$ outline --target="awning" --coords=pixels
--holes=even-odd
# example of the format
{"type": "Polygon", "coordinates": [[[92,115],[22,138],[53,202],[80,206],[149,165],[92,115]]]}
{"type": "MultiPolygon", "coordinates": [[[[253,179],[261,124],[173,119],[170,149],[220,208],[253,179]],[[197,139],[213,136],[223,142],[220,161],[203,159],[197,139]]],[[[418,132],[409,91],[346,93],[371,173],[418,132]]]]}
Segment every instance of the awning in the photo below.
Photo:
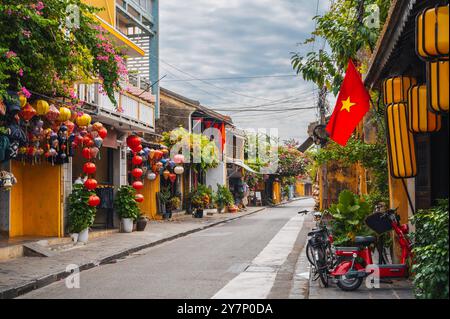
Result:
{"type": "Polygon", "coordinates": [[[234,159],[227,157],[226,159],[228,164],[234,164],[241,167],[250,172],[255,174],[259,174],[261,175],[263,174],[254,170],[243,162],[243,161],[235,159],[234,159]]]}

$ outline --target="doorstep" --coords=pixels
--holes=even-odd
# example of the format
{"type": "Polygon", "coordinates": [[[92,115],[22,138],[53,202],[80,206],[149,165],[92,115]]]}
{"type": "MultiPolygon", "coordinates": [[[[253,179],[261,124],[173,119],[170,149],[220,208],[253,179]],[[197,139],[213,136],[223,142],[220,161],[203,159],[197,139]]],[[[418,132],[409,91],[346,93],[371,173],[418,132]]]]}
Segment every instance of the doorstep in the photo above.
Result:
{"type": "MultiPolygon", "coordinates": [[[[0,262],[6,261],[12,259],[23,257],[26,255],[26,250],[23,246],[31,245],[31,246],[36,244],[43,247],[51,250],[55,247],[70,246],[72,243],[72,238],[68,236],[59,238],[57,237],[20,237],[0,240],[0,262]]],[[[92,239],[100,238],[111,235],[118,232],[118,229],[113,229],[111,230],[93,230],[89,232],[89,238],[92,239]]]]}

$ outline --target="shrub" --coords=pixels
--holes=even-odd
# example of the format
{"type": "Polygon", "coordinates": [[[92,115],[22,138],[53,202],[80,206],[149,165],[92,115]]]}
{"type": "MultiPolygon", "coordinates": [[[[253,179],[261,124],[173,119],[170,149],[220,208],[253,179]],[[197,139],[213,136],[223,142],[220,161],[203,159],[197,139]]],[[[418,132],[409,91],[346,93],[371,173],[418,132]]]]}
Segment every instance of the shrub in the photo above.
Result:
{"type": "Polygon", "coordinates": [[[181,202],[180,198],[178,197],[173,197],[169,199],[167,203],[167,208],[170,210],[176,210],[180,208],[181,202]]]}
{"type": "Polygon", "coordinates": [[[118,191],[116,197],[114,201],[114,207],[120,218],[131,218],[136,221],[140,216],[140,210],[136,201],[135,200],[136,190],[132,187],[127,185],[125,186],[121,186],[118,191]]]}
{"type": "Polygon", "coordinates": [[[208,207],[211,201],[212,197],[212,190],[210,189],[205,185],[199,184],[201,185],[198,185],[197,189],[192,192],[190,198],[191,198],[191,202],[193,207],[203,209],[208,207]]]}
{"type": "Polygon", "coordinates": [[[339,196],[339,203],[331,205],[328,211],[332,216],[331,225],[336,245],[347,245],[353,242],[355,236],[362,236],[371,234],[372,232],[365,224],[365,219],[372,210],[370,205],[349,190],[343,190],[339,196]]]}
{"type": "Polygon", "coordinates": [[[232,194],[228,187],[224,185],[217,184],[218,189],[216,193],[213,196],[213,200],[217,208],[222,209],[227,206],[234,204],[234,199],[232,194]]]}
{"type": "Polygon", "coordinates": [[[96,208],[89,205],[88,202],[90,196],[96,193],[86,189],[83,185],[74,185],[73,190],[68,199],[69,221],[69,232],[74,233],[78,233],[89,227],[94,223],[96,212],[96,208]]]}
{"type": "Polygon", "coordinates": [[[414,289],[416,297],[422,299],[449,299],[449,220],[448,199],[439,202],[438,206],[427,210],[421,210],[416,213],[412,219],[412,223],[416,226],[416,231],[411,235],[414,243],[413,248],[414,263],[412,269],[414,276],[414,289]]]}

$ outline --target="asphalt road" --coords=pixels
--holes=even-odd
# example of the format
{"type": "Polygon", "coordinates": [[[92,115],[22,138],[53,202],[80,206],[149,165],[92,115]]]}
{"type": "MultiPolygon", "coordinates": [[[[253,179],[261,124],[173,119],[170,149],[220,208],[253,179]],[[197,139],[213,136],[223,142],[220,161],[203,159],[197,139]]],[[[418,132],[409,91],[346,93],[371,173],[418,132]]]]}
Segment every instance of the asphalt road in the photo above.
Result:
{"type": "Polygon", "coordinates": [[[285,298],[289,296],[289,281],[292,277],[292,271],[285,270],[294,268],[299,252],[304,244],[306,219],[296,213],[304,209],[311,209],[313,201],[308,199],[296,201],[286,205],[273,208],[236,220],[145,250],[112,264],[104,265],[80,273],[80,288],[68,289],[64,280],[26,294],[20,298],[173,298],[178,299],[209,298],[277,298],[285,298]]]}

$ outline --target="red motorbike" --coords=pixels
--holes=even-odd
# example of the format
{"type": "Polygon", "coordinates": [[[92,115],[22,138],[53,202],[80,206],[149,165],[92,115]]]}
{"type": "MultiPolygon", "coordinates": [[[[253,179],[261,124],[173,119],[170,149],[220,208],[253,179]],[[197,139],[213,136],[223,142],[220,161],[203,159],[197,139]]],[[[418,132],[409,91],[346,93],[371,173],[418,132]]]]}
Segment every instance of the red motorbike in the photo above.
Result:
{"type": "Polygon", "coordinates": [[[372,252],[369,246],[376,242],[376,238],[372,236],[362,237],[356,237],[354,242],[357,247],[335,247],[335,254],[338,259],[343,260],[331,272],[331,276],[335,281],[339,288],[345,291],[353,291],[359,288],[365,278],[369,276],[377,277],[379,280],[407,278],[409,274],[407,261],[411,254],[411,243],[407,235],[409,231],[408,225],[401,225],[399,217],[395,210],[387,210],[389,211],[375,213],[369,216],[366,220],[366,225],[379,234],[389,231],[393,229],[395,233],[401,248],[401,264],[374,264],[372,257],[372,252]]]}

